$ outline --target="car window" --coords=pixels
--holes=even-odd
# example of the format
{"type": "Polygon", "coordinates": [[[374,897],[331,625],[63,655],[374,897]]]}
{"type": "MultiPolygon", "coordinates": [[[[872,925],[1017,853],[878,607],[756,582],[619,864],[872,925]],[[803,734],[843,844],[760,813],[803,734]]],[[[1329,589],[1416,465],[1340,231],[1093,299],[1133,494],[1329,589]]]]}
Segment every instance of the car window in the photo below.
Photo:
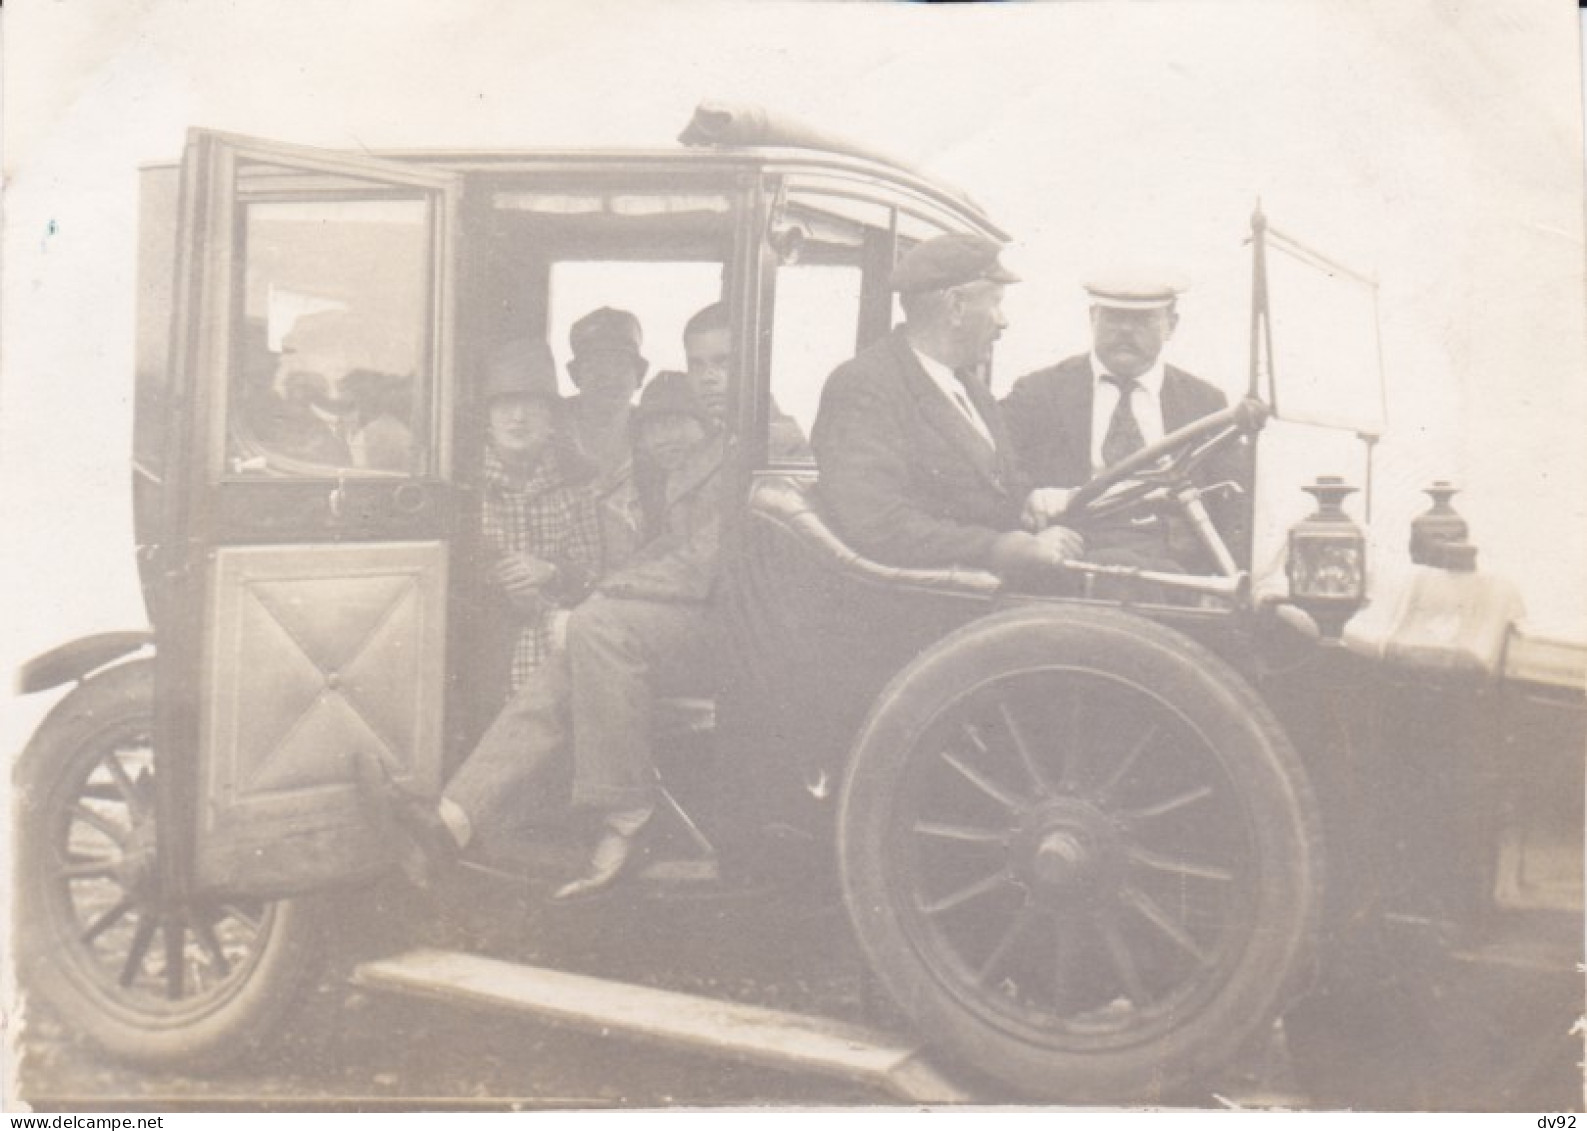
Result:
{"type": "Polygon", "coordinates": [[[230,476],[286,475],[291,476],[420,474],[428,469],[430,354],[430,205],[423,199],[256,201],[242,205],[242,253],[236,301],[240,331],[234,340],[229,385],[226,470],[230,476]]]}
{"type": "Polygon", "coordinates": [[[570,370],[572,326],[604,308],[620,323],[631,314],[640,331],[641,383],[664,371],[686,369],[683,328],[704,309],[733,302],[732,264],[741,220],[736,195],[723,191],[721,175],[714,170],[682,176],[672,169],[603,168],[591,170],[510,171],[483,180],[475,200],[481,204],[465,234],[465,279],[459,313],[460,427],[454,431],[454,462],[468,474],[482,466],[484,452],[483,411],[489,376],[516,357],[549,352],[560,393],[570,401],[563,421],[572,446],[606,469],[616,471],[619,440],[606,417],[616,384],[586,368],[583,379],[596,378],[597,387],[580,391],[570,370]]]}
{"type": "Polygon", "coordinates": [[[772,395],[779,411],[792,417],[806,436],[810,434],[826,375],[856,353],[863,272],[857,264],[794,264],[779,268],[772,340],[772,395]]]}
{"type": "MultiPolygon", "coordinates": [[[[892,328],[897,315],[887,282],[895,259],[919,241],[948,229],[925,211],[906,208],[903,201],[877,198],[881,191],[867,182],[822,176],[788,179],[773,207],[767,242],[777,261],[770,355],[771,418],[790,418],[805,437],[811,431],[825,380],[837,366],[892,328]]],[[[773,463],[800,465],[814,462],[807,445],[789,451],[771,453],[773,463]]]]}
{"type": "Polygon", "coordinates": [[[565,366],[570,357],[569,335],[572,324],[587,313],[607,305],[636,314],[643,332],[643,353],[649,364],[648,376],[666,370],[686,369],[681,330],[699,309],[721,300],[723,292],[723,264],[719,262],[663,262],[624,260],[562,260],[551,266],[548,335],[550,348],[557,361],[562,391],[571,395],[574,391],[565,366]]]}

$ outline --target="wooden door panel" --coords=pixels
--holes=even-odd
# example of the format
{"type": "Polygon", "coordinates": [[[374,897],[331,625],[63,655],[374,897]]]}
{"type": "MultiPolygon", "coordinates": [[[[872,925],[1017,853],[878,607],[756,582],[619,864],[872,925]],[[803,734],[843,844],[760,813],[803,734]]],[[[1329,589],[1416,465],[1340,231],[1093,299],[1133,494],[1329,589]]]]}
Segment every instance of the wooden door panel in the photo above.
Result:
{"type": "Polygon", "coordinates": [[[370,875],[389,862],[391,836],[357,785],[352,767],[363,757],[378,758],[418,789],[435,790],[442,757],[447,537],[451,537],[453,331],[462,175],[440,167],[194,130],[184,155],[172,323],[155,619],[158,633],[156,743],[161,882],[174,897],[198,886],[256,898],[302,892],[370,875]],[[337,388],[359,403],[357,412],[315,415],[316,397],[337,388]],[[326,463],[303,437],[303,428],[346,445],[326,463]],[[386,458],[400,435],[404,458],[386,458]]]}
{"type": "Polygon", "coordinates": [[[358,789],[357,759],[379,759],[397,781],[433,794],[438,788],[445,642],[446,556],[443,543],[428,542],[307,546],[250,546],[217,548],[211,572],[200,726],[206,766],[201,782],[197,874],[200,885],[256,892],[314,887],[330,879],[368,874],[387,863],[380,807],[358,789]]]}

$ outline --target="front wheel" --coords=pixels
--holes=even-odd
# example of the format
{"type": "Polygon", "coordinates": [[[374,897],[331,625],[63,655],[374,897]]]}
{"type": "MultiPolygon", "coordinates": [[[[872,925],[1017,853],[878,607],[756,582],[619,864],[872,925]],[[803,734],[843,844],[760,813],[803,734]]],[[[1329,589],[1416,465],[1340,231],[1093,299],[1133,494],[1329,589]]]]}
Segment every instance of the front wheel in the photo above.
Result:
{"type": "Polygon", "coordinates": [[[1112,610],[1038,606],[994,615],[947,637],[893,680],[861,732],[849,769],[839,814],[839,855],[847,904],[863,949],[879,979],[928,1040],[956,1059],[1035,1098],[1076,1102],[1155,1101],[1218,1070],[1270,1028],[1312,937],[1321,883],[1317,816],[1302,766],[1277,721],[1244,681],[1209,651],[1152,622],[1112,610]]]}
{"type": "Polygon", "coordinates": [[[268,902],[243,899],[170,900],[161,890],[155,831],[155,760],[152,747],[153,663],[137,660],[92,677],[56,706],[37,732],[19,763],[17,785],[19,914],[16,937],[23,985],[39,993],[74,1027],[123,1060],[148,1067],[189,1069],[233,1059],[266,1038],[315,974],[322,949],[321,906],[313,899],[268,902]]]}

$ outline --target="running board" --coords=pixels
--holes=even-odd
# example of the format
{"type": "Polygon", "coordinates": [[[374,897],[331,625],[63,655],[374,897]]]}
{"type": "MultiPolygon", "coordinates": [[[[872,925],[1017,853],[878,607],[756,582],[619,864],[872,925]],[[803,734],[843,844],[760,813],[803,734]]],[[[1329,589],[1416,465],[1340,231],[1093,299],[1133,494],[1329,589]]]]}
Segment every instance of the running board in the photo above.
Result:
{"type": "Polygon", "coordinates": [[[901,1100],[918,1103],[965,1103],[975,1098],[942,1076],[924,1058],[921,1050],[885,1033],[822,1018],[491,959],[461,952],[421,949],[361,964],[353,973],[353,981],[368,988],[415,994],[471,1006],[531,1014],[555,1022],[597,1030],[612,1030],[778,1069],[816,1072],[883,1089],[901,1100]]]}

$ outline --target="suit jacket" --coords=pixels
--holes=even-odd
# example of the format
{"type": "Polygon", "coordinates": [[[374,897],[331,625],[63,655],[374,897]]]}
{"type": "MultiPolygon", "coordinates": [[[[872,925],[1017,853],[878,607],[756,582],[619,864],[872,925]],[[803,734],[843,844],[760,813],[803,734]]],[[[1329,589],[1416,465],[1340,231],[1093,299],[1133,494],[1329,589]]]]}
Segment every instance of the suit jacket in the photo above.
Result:
{"type": "MultiPolygon", "coordinates": [[[[1091,479],[1092,421],[1095,382],[1088,353],[1019,378],[1002,405],[1019,458],[1036,486],[1077,487],[1091,479]]],[[[1227,407],[1227,398],[1221,390],[1201,379],[1172,366],[1166,366],[1160,395],[1165,434],[1227,407]]]]}
{"type": "Polygon", "coordinates": [[[991,446],[924,371],[901,326],[837,369],[825,384],[811,438],[820,474],[819,488],[828,518],[837,533],[857,551],[881,563],[903,567],[988,567],[991,546],[1000,533],[1017,529],[1026,490],[995,400],[983,388],[972,383],[971,396],[995,439],[991,446]]]}
{"type": "Polygon", "coordinates": [[[272,394],[262,398],[250,422],[254,436],[268,453],[327,467],[349,468],[354,466],[353,455],[347,441],[340,437],[327,421],[318,415],[306,404],[281,398],[272,394]]]}
{"type": "MultiPolygon", "coordinates": [[[[1021,377],[1001,404],[1017,454],[1033,486],[1078,487],[1091,479],[1092,422],[1095,381],[1088,353],[1021,377]]],[[[1173,366],[1165,366],[1161,397],[1165,435],[1228,406],[1224,392],[1209,383],[1173,366]]],[[[1242,443],[1225,448],[1199,467],[1193,478],[1202,486],[1232,480],[1249,490],[1251,477],[1248,446],[1242,443]]],[[[1209,513],[1238,557],[1245,540],[1245,507],[1236,497],[1208,498],[1209,513]]]]}

